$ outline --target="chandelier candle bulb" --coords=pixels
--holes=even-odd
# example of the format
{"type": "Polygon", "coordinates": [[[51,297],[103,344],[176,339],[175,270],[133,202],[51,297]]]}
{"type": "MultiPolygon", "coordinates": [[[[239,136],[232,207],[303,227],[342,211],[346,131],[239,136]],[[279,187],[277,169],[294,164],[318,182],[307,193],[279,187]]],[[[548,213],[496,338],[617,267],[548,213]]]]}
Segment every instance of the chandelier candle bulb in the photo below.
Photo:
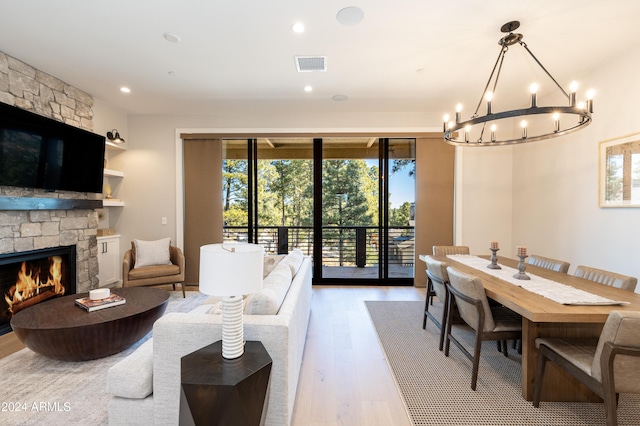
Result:
{"type": "Polygon", "coordinates": [[[553,115],[554,123],[554,132],[559,132],[560,128],[559,115],[558,113],[554,113],[553,115]]]}
{"type": "Polygon", "coordinates": [[[459,104],[457,104],[456,109],[455,119],[456,123],[460,123],[462,106],[459,102],[459,104]]]}
{"type": "Polygon", "coordinates": [[[522,122],[521,120],[522,134],[522,138],[525,139],[527,138],[527,123],[524,119],[522,122]]]}
{"type": "Polygon", "coordinates": [[[532,83],[530,87],[531,97],[531,108],[533,108],[537,107],[537,94],[538,86],[536,83],[532,83]]]}
{"type": "Polygon", "coordinates": [[[490,91],[486,93],[487,109],[487,115],[489,115],[492,113],[491,110],[491,104],[493,95],[490,91]]]}
{"type": "Polygon", "coordinates": [[[496,125],[494,124],[493,124],[490,129],[491,131],[490,138],[491,136],[491,142],[495,142],[496,140],[495,133],[496,129],[496,125]]]}
{"type": "Polygon", "coordinates": [[[449,115],[447,114],[445,114],[443,118],[443,131],[446,132],[449,121],[449,115]]]}

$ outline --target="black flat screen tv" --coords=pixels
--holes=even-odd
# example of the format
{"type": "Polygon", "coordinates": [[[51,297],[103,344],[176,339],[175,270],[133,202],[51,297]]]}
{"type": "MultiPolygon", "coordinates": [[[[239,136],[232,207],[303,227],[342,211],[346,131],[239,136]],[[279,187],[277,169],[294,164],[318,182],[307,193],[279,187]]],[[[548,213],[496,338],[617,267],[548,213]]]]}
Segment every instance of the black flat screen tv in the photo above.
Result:
{"type": "Polygon", "coordinates": [[[103,136],[0,102],[0,186],[36,188],[52,191],[59,190],[68,191],[101,193],[103,184],[105,140],[103,136]]]}

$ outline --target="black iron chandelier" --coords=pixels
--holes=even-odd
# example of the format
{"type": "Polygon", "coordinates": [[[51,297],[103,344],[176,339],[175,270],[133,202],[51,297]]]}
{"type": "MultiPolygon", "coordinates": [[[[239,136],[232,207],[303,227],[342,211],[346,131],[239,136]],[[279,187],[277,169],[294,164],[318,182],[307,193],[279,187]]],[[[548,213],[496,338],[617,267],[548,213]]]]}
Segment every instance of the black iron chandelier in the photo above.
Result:
{"type": "Polygon", "coordinates": [[[467,121],[461,121],[462,104],[456,106],[455,120],[451,120],[447,114],[444,118],[444,138],[447,143],[458,146],[502,146],[548,139],[576,131],[590,124],[593,111],[593,90],[588,91],[586,102],[576,102],[577,83],[571,83],[570,92],[566,92],[529,49],[522,39],[522,34],[513,33],[521,24],[517,21],[511,21],[501,26],[501,32],[508,33],[498,41],[501,50],[473,115],[467,121]],[[560,106],[538,106],[537,101],[538,84],[533,83],[530,88],[531,95],[530,106],[526,108],[494,112],[492,108],[492,103],[505,56],[511,45],[520,44],[568,100],[568,105],[560,106]],[[486,103],[486,115],[478,115],[484,99],[486,103]]]}

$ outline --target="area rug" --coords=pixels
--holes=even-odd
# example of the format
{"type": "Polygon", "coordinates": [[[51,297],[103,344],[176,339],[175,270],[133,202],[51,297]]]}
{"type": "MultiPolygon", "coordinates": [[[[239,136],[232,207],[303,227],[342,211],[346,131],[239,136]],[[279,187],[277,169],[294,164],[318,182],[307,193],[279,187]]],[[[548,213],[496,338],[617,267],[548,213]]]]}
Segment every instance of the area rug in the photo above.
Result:
{"type": "MultiPolygon", "coordinates": [[[[482,348],[477,390],[473,391],[470,387],[472,364],[459,349],[452,344],[448,358],[438,350],[439,330],[429,319],[426,330],[422,329],[424,302],[408,301],[365,301],[366,305],[411,420],[414,425],[585,425],[605,425],[604,404],[543,402],[538,409],[521,397],[521,358],[514,350],[510,350],[508,359],[496,350],[496,342],[485,342],[482,348]]],[[[621,394],[619,399],[618,420],[620,425],[640,425],[640,395],[621,394]]],[[[455,330],[468,349],[472,348],[473,336],[470,328],[465,330],[455,330]]]]}
{"type": "MultiPolygon", "coordinates": [[[[0,360],[0,425],[108,425],[107,406],[110,396],[106,390],[107,369],[134,351],[138,346],[151,337],[150,333],[132,347],[118,354],[95,360],[83,362],[66,362],[53,360],[35,353],[27,348],[21,350],[0,360]]],[[[207,296],[195,291],[187,292],[184,299],[181,292],[172,292],[166,312],[188,312],[201,303],[207,296]]]]}

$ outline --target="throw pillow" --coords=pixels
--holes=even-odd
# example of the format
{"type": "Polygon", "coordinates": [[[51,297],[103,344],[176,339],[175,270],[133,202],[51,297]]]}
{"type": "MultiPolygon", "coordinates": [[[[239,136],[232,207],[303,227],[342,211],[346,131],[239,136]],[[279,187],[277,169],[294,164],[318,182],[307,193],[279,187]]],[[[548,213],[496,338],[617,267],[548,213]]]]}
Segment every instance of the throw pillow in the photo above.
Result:
{"type": "Polygon", "coordinates": [[[166,265],[171,264],[170,257],[170,237],[158,240],[152,241],[134,240],[135,250],[135,268],[146,266],[159,265],[166,265]]]}
{"type": "Polygon", "coordinates": [[[263,279],[266,278],[285,257],[287,255],[264,255],[263,274],[263,279]]]}

